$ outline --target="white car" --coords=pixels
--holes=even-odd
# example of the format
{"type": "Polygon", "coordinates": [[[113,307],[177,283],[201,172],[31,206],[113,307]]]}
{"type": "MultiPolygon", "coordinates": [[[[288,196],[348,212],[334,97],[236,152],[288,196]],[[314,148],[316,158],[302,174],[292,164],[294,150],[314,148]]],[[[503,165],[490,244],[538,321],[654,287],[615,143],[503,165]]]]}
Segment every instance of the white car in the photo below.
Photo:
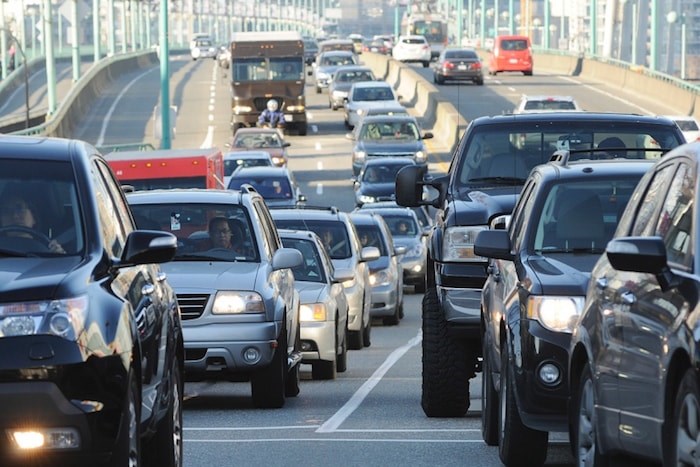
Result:
{"type": "Polygon", "coordinates": [[[353,83],[348,93],[347,101],[345,105],[345,126],[349,129],[353,129],[365,115],[369,109],[379,108],[387,106],[394,108],[398,105],[400,105],[399,98],[395,93],[391,85],[383,81],[368,81],[353,83]]]}
{"type": "Polygon", "coordinates": [[[700,125],[697,119],[691,116],[666,116],[677,124],[681,130],[685,138],[688,143],[693,142],[700,140],[700,125]]]}
{"type": "Polygon", "coordinates": [[[555,95],[523,95],[513,112],[517,114],[526,113],[552,112],[571,111],[580,111],[584,110],[578,104],[573,97],[569,96],[555,95]]]}
{"type": "Polygon", "coordinates": [[[392,57],[396,60],[403,62],[421,62],[426,69],[430,65],[431,57],[431,49],[430,45],[425,37],[421,35],[407,35],[405,36],[400,36],[397,42],[392,49],[392,57]]]}
{"type": "Polygon", "coordinates": [[[190,50],[192,59],[195,60],[202,58],[209,58],[216,59],[218,53],[217,48],[210,39],[206,38],[204,39],[199,39],[195,40],[194,45],[190,50]]]}

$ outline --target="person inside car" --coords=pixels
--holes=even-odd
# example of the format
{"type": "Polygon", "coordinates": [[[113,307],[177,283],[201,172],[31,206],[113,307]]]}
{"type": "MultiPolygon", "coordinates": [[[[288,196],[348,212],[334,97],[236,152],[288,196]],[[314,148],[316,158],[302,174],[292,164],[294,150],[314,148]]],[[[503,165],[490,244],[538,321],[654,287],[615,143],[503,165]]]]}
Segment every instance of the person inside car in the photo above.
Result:
{"type": "Polygon", "coordinates": [[[50,228],[48,236],[40,229],[39,225],[38,211],[29,198],[17,193],[10,192],[5,194],[2,198],[3,202],[0,212],[0,221],[4,235],[9,236],[33,238],[42,241],[48,239],[47,246],[50,251],[54,253],[66,253],[62,245],[56,240],[51,238],[50,228]]]}
{"type": "Polygon", "coordinates": [[[233,220],[230,220],[224,217],[215,217],[210,220],[208,228],[210,243],[210,249],[225,249],[230,250],[238,254],[242,254],[238,245],[242,240],[243,232],[239,229],[235,228],[236,225],[233,220]]]}
{"type": "Polygon", "coordinates": [[[280,110],[277,101],[273,99],[268,100],[266,109],[261,113],[259,117],[258,122],[260,126],[268,126],[272,128],[283,127],[285,123],[284,113],[280,110]]]}

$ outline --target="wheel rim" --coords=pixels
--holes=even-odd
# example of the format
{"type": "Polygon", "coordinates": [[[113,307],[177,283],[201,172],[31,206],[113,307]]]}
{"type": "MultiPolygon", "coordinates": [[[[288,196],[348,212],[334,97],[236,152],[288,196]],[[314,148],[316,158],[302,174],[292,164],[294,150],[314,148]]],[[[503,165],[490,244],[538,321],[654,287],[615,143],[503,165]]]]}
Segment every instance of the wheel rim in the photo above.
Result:
{"type": "Polygon", "coordinates": [[[174,378],[173,391],[173,409],[172,413],[173,417],[172,421],[173,433],[172,432],[173,440],[173,446],[174,450],[173,457],[175,461],[174,466],[182,466],[181,454],[182,450],[182,427],[181,408],[180,385],[179,378],[174,378]]]}
{"type": "Polygon", "coordinates": [[[687,394],[684,398],[682,403],[680,415],[678,419],[678,423],[676,439],[677,466],[692,466],[697,465],[700,454],[700,405],[696,397],[692,394],[687,394]]]}
{"type": "Polygon", "coordinates": [[[596,446],[595,421],[594,415],[593,386],[591,379],[587,379],[584,384],[580,394],[578,424],[577,448],[578,456],[578,465],[581,467],[593,467],[595,458],[596,446]]]}

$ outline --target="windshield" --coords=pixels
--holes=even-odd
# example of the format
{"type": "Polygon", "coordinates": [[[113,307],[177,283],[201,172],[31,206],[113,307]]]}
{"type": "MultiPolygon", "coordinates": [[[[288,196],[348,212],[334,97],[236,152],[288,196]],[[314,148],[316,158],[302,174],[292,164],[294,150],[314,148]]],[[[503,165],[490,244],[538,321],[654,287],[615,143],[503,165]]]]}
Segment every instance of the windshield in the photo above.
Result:
{"type": "Polygon", "coordinates": [[[282,242],[284,247],[296,249],[302,253],[303,263],[299,266],[292,268],[293,273],[296,281],[305,281],[309,282],[326,283],[326,279],[322,265],[322,261],[318,251],[314,242],[310,240],[283,237],[282,242]]]}
{"type": "Polygon", "coordinates": [[[355,60],[354,55],[338,54],[333,54],[331,55],[325,55],[322,57],[320,65],[323,66],[337,66],[350,65],[357,64],[355,60]]]}
{"type": "Polygon", "coordinates": [[[275,81],[296,80],[303,79],[303,57],[291,57],[289,58],[272,58],[268,59],[262,58],[244,59],[238,58],[233,61],[233,74],[232,79],[235,81],[267,81],[271,80],[275,81]]]}
{"type": "Polygon", "coordinates": [[[414,217],[405,215],[391,215],[382,213],[383,218],[387,224],[393,236],[414,236],[418,235],[419,231],[417,223],[414,217]]]}
{"type": "Polygon", "coordinates": [[[562,183],[552,187],[539,214],[539,219],[531,224],[536,228],[531,237],[530,246],[537,252],[542,254],[555,253],[588,253],[599,254],[603,252],[608,242],[613,236],[619,220],[641,176],[624,175],[613,180],[600,180],[562,183]]]}
{"type": "Polygon", "coordinates": [[[381,256],[388,256],[388,248],[384,241],[384,239],[378,226],[374,225],[369,225],[357,224],[355,225],[362,247],[378,247],[381,256]]]}
{"type": "Polygon", "coordinates": [[[288,179],[284,177],[276,177],[264,176],[252,177],[241,174],[233,176],[229,183],[228,189],[237,190],[244,184],[250,184],[266,199],[293,199],[292,188],[288,179]]]}
{"type": "Polygon", "coordinates": [[[0,257],[24,256],[41,257],[73,255],[81,253],[85,246],[82,210],[78,198],[72,165],[68,162],[43,161],[39,163],[31,159],[2,159],[0,163],[0,192],[3,201],[0,207],[0,257]]]}
{"type": "Polygon", "coordinates": [[[331,259],[343,259],[350,258],[352,255],[350,240],[347,229],[344,223],[340,221],[317,221],[298,219],[275,219],[275,223],[278,228],[286,229],[305,230],[311,230],[319,236],[331,259]]]}
{"type": "Polygon", "coordinates": [[[571,160],[604,158],[657,159],[664,153],[659,149],[671,149],[683,143],[671,128],[657,125],[646,126],[637,122],[628,122],[611,123],[605,120],[599,123],[566,121],[542,123],[533,121],[498,125],[485,125],[473,132],[471,138],[460,148],[467,151],[467,155],[456,159],[462,165],[455,170],[456,187],[502,181],[522,184],[534,166],[548,161],[556,150],[572,150],[571,160]],[[600,149],[594,152],[586,149],[600,149]]]}
{"type": "Polygon", "coordinates": [[[426,20],[416,20],[410,33],[413,34],[425,36],[428,42],[435,43],[441,43],[446,41],[447,35],[447,24],[438,20],[434,21],[426,20]]]}
{"type": "Polygon", "coordinates": [[[278,148],[282,147],[282,142],[278,135],[274,132],[268,132],[264,133],[253,133],[249,134],[239,133],[235,136],[232,145],[233,147],[250,149],[251,148],[278,148]]]}
{"type": "Polygon", "coordinates": [[[395,98],[391,87],[387,86],[370,86],[368,87],[363,87],[355,88],[353,92],[353,101],[373,101],[394,100],[395,98]]]}
{"type": "Polygon", "coordinates": [[[387,122],[368,122],[363,125],[360,134],[360,140],[391,141],[416,141],[420,139],[420,132],[417,126],[414,122],[389,121],[387,122]]]}
{"type": "Polygon", "coordinates": [[[138,229],[161,230],[174,234],[178,240],[178,247],[174,261],[212,260],[217,261],[259,261],[255,239],[249,218],[245,209],[239,205],[221,204],[201,204],[164,203],[160,204],[130,204],[138,229]]]}

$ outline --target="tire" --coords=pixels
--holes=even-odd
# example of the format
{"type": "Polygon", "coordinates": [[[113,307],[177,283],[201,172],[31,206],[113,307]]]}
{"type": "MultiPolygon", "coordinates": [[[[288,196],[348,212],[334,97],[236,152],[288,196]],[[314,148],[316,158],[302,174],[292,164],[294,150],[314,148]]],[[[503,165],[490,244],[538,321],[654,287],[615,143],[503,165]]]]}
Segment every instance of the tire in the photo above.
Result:
{"type": "Polygon", "coordinates": [[[579,384],[572,398],[572,409],[573,417],[571,425],[571,444],[573,453],[577,460],[578,465],[587,466],[606,467],[609,463],[608,458],[601,453],[599,449],[597,425],[596,420],[594,395],[592,377],[590,366],[586,364],[582,372],[579,384]]]}
{"type": "Polygon", "coordinates": [[[141,414],[141,390],[139,386],[138,381],[133,369],[130,369],[128,376],[128,394],[126,400],[115,448],[113,458],[110,463],[113,467],[124,467],[134,465],[139,465],[141,450],[141,439],[139,427],[141,414]]]}
{"type": "MultiPolygon", "coordinates": [[[[300,364],[298,363],[287,371],[285,382],[285,397],[295,397],[299,394],[300,390],[299,384],[300,380],[300,364]]],[[[294,347],[294,353],[301,353],[300,344],[301,346],[300,329],[300,324],[297,328],[294,347]]]]}
{"type": "Polygon", "coordinates": [[[698,386],[696,371],[688,368],[681,381],[674,401],[672,423],[669,427],[666,423],[664,436],[666,440],[664,443],[666,452],[663,458],[669,460],[668,464],[663,465],[675,466],[680,465],[697,465],[695,451],[697,445],[693,441],[698,439],[699,433],[698,421],[700,416],[700,390],[698,386]]]}
{"type": "Polygon", "coordinates": [[[436,288],[429,288],[423,298],[422,307],[423,319],[422,328],[423,332],[422,347],[422,392],[421,403],[424,413],[429,417],[460,417],[466,413],[470,405],[469,392],[469,379],[474,376],[474,370],[476,362],[476,353],[463,342],[456,339],[448,334],[447,323],[439,306],[436,288]]]}
{"type": "Polygon", "coordinates": [[[403,302],[401,302],[400,307],[399,314],[399,318],[402,319],[405,317],[403,302]]]}
{"type": "Polygon", "coordinates": [[[177,359],[174,359],[172,364],[169,393],[167,397],[169,400],[167,413],[158,423],[156,432],[143,449],[144,466],[155,466],[182,467],[183,463],[183,430],[182,415],[183,393],[183,381],[177,359]]]}
{"type": "Polygon", "coordinates": [[[330,107],[333,111],[337,111],[339,107],[337,105],[333,104],[331,104],[330,107]]]}
{"type": "Polygon", "coordinates": [[[476,80],[475,83],[477,85],[482,86],[484,83],[483,79],[478,79],[480,80],[476,80]]]}
{"type": "Polygon", "coordinates": [[[384,317],[382,321],[385,326],[394,326],[399,324],[401,317],[401,311],[402,305],[397,303],[394,310],[394,314],[391,316],[384,317]]]}
{"type": "Polygon", "coordinates": [[[525,71],[522,73],[526,76],[531,76],[533,75],[533,71],[531,70],[527,71],[525,71]]]}
{"type": "Polygon", "coordinates": [[[321,94],[322,90],[320,87],[316,87],[316,92],[317,94],[321,94]]]}
{"type": "Polygon", "coordinates": [[[414,287],[414,292],[417,293],[425,293],[426,291],[426,278],[424,277],[422,281],[420,283],[416,283],[414,287]]]}
{"type": "Polygon", "coordinates": [[[336,371],[341,373],[347,371],[347,361],[348,339],[349,339],[347,326],[346,324],[344,331],[344,336],[343,343],[341,347],[341,351],[336,356],[336,371]]]}
{"type": "Polygon", "coordinates": [[[308,131],[308,126],[306,122],[302,122],[304,123],[299,123],[298,128],[298,135],[301,136],[306,136],[308,131]]]}
{"type": "Polygon", "coordinates": [[[367,324],[368,325],[363,328],[362,339],[364,348],[365,347],[370,347],[371,345],[371,339],[372,321],[371,314],[370,316],[367,324]]]}
{"type": "Polygon", "coordinates": [[[543,465],[546,459],[548,443],[548,432],[532,430],[524,425],[520,417],[515,397],[512,378],[512,371],[510,367],[507,348],[501,350],[502,359],[501,370],[501,385],[499,395],[499,425],[498,436],[499,456],[503,464],[510,467],[518,466],[527,467],[534,467],[543,465]]]}
{"type": "Polygon", "coordinates": [[[253,404],[258,408],[280,408],[284,406],[285,400],[285,384],[287,369],[287,358],[286,351],[287,347],[286,330],[284,326],[281,332],[281,337],[270,364],[266,367],[260,370],[251,377],[251,384],[253,404]]]}
{"type": "Polygon", "coordinates": [[[428,68],[430,64],[430,62],[428,61],[424,61],[422,62],[423,68],[428,68]]]}
{"type": "Polygon", "coordinates": [[[439,84],[441,85],[445,83],[445,82],[444,78],[440,77],[437,75],[435,75],[435,80],[434,78],[435,83],[439,84]]]}
{"type": "Polygon", "coordinates": [[[483,345],[482,354],[483,358],[482,365],[482,389],[481,393],[482,401],[481,426],[482,437],[485,443],[489,446],[498,446],[498,420],[499,397],[494,387],[491,372],[489,354],[486,347],[485,339],[482,338],[483,345]]]}

